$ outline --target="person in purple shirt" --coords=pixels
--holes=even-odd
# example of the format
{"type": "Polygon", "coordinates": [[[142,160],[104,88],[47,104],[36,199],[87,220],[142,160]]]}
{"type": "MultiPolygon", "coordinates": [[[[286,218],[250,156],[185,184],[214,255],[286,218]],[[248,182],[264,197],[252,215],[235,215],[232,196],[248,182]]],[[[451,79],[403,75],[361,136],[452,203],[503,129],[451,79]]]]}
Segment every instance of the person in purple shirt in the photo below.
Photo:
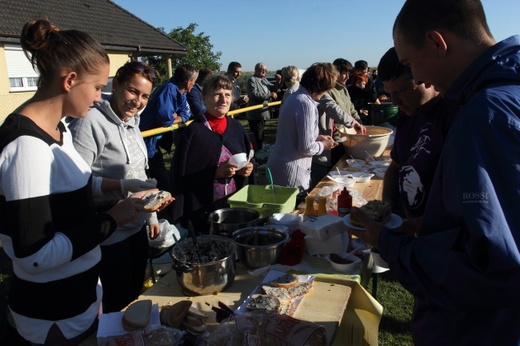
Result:
{"type": "Polygon", "coordinates": [[[411,324],[414,345],[520,345],[520,329],[516,325],[520,318],[520,218],[518,214],[520,197],[520,36],[516,35],[499,42],[495,41],[489,29],[481,2],[477,0],[406,0],[398,16],[393,29],[394,44],[401,63],[410,67],[416,80],[433,84],[441,92],[450,110],[454,115],[434,177],[420,228],[412,235],[399,229],[389,229],[373,221],[358,208],[352,208],[351,213],[361,219],[368,229],[360,231],[351,230],[352,234],[379,248],[380,255],[389,265],[393,277],[414,295],[415,301],[411,324]]]}
{"type": "Polygon", "coordinates": [[[400,63],[395,48],[390,48],[382,57],[378,66],[379,76],[393,104],[399,107],[400,112],[395,133],[394,143],[391,152],[392,161],[385,174],[383,188],[383,200],[390,202],[393,212],[409,219],[417,218],[423,215],[428,195],[431,189],[431,185],[451,119],[450,113],[446,111],[445,104],[437,90],[429,83],[416,82],[409,67],[400,63]]]}

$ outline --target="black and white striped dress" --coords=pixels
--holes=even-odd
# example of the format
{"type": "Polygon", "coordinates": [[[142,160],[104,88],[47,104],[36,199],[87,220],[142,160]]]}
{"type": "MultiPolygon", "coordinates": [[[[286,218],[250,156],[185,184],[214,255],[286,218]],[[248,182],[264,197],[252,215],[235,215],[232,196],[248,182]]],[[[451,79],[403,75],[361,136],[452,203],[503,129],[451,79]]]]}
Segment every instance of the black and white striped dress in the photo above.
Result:
{"type": "Polygon", "coordinates": [[[90,168],[73,147],[70,133],[63,124],[59,124],[62,140],[58,143],[28,118],[18,114],[11,114],[0,127],[0,237],[5,252],[13,261],[14,276],[10,287],[9,306],[18,331],[23,337],[34,343],[43,343],[50,328],[56,324],[67,339],[75,337],[88,329],[96,319],[99,312],[101,297],[97,266],[101,254],[98,244],[109,236],[116,228],[115,221],[105,213],[96,215],[92,198],[90,168]]]}

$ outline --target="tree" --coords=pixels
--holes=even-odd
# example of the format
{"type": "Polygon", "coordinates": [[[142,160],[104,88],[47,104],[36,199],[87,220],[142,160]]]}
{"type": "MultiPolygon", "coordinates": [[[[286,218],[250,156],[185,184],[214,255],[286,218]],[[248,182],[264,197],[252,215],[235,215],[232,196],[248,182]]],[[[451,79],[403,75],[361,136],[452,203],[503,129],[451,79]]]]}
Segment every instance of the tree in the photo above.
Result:
{"type": "MultiPolygon", "coordinates": [[[[195,34],[195,30],[198,25],[194,23],[190,23],[186,28],[178,27],[174,29],[167,35],[182,44],[187,48],[187,55],[176,55],[172,56],[172,65],[173,69],[183,64],[189,64],[198,70],[202,68],[208,68],[216,72],[220,71],[221,64],[218,62],[223,52],[213,52],[213,46],[210,41],[210,37],[203,32],[195,34]]],[[[166,59],[160,55],[153,57],[147,57],[145,60],[156,69],[161,77],[161,82],[165,81],[167,77],[167,70],[166,59]]],[[[158,28],[160,31],[165,32],[164,28],[158,28]]]]}

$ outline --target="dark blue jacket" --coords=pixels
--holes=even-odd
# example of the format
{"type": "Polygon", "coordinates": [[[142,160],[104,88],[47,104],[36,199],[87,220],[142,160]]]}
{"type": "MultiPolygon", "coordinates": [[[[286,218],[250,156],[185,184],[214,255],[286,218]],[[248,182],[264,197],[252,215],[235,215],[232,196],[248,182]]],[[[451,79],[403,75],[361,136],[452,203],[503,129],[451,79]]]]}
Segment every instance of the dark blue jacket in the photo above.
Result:
{"type": "MultiPolygon", "coordinates": [[[[140,130],[143,131],[161,127],[171,126],[174,120],[173,115],[175,113],[182,118],[182,122],[186,122],[191,117],[191,113],[189,105],[187,101],[186,93],[181,93],[173,78],[157,88],[153,93],[147,105],[141,114],[140,130]]],[[[162,135],[144,138],[147,147],[148,157],[153,157],[154,155],[158,140],[162,135]]]]}
{"type": "Polygon", "coordinates": [[[192,118],[194,119],[204,114],[206,109],[206,107],[203,101],[202,94],[202,87],[197,83],[196,83],[191,90],[187,95],[187,100],[192,114],[192,118]]]}
{"type": "Polygon", "coordinates": [[[520,37],[514,36],[497,44],[480,57],[465,71],[445,94],[446,100],[454,110],[455,117],[445,142],[426,208],[421,231],[416,237],[384,229],[379,240],[380,255],[389,263],[393,275],[416,297],[412,325],[414,340],[416,345],[520,345],[520,337],[520,232],[520,37]]]}

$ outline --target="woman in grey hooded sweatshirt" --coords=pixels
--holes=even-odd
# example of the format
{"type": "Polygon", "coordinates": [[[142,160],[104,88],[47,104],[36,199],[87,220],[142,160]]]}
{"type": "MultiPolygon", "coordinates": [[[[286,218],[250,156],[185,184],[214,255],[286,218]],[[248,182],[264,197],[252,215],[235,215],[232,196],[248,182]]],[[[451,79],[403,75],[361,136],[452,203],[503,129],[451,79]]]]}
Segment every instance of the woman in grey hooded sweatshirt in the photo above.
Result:
{"type": "MultiPolygon", "coordinates": [[[[94,185],[95,203],[98,211],[106,210],[128,196],[128,191],[153,188],[154,182],[147,179],[145,171],[147,164],[147,152],[139,127],[139,113],[146,105],[151,93],[155,76],[154,70],[144,63],[135,61],[127,63],[119,69],[114,77],[112,95],[91,109],[86,118],[76,119],[69,124],[76,149],[92,168],[92,174],[100,178],[94,185]]],[[[103,313],[119,311],[137,298],[143,286],[148,254],[148,241],[146,230],[147,223],[150,230],[150,238],[155,238],[159,233],[159,226],[156,214],[143,212],[136,221],[119,227],[108,239],[101,243],[102,257],[100,264],[100,277],[103,288],[103,313]]]]}

